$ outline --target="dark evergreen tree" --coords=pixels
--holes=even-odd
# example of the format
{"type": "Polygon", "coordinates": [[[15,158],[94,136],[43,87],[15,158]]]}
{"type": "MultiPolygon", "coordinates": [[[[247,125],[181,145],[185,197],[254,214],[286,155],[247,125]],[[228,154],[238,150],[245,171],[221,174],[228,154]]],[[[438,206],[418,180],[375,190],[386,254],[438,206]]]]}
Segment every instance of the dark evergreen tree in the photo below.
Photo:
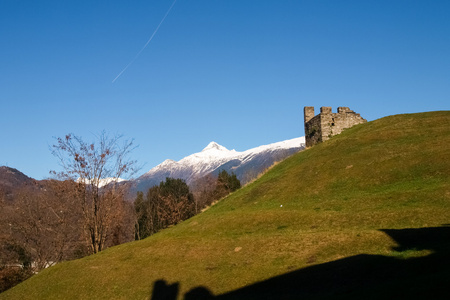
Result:
{"type": "Polygon", "coordinates": [[[235,191],[241,187],[240,181],[238,180],[236,175],[232,172],[231,175],[225,170],[221,170],[223,171],[220,171],[217,180],[217,184],[215,193],[216,195],[216,199],[223,197],[228,194],[235,191]]]}

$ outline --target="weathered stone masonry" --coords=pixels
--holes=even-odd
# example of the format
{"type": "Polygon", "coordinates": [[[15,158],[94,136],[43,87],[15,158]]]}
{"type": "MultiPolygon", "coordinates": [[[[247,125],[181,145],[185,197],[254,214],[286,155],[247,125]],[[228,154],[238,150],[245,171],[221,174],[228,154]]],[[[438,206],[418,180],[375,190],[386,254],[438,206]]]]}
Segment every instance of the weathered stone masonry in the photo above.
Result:
{"type": "Polygon", "coordinates": [[[338,107],[337,113],[332,113],[331,107],[321,107],[320,114],[315,116],[314,107],[308,106],[304,108],[304,120],[306,147],[309,147],[321,142],[328,140],[329,138],[342,132],[344,129],[349,128],[357,124],[368,122],[358,114],[346,107],[338,107]]]}

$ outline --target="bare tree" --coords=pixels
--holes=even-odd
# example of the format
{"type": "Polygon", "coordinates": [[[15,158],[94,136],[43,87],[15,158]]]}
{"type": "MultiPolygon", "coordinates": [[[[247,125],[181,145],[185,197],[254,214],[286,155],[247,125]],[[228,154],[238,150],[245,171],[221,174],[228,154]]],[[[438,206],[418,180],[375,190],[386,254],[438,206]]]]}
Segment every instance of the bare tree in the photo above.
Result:
{"type": "Polygon", "coordinates": [[[8,221],[10,228],[10,244],[28,253],[32,261],[32,266],[33,271],[38,271],[46,267],[68,258],[71,258],[71,250],[80,237],[77,221],[80,214],[77,210],[77,207],[73,205],[73,198],[69,193],[70,189],[66,188],[71,182],[59,182],[55,181],[46,183],[45,190],[40,191],[24,188],[18,192],[15,198],[13,209],[8,216],[8,221]]]}
{"type": "Polygon", "coordinates": [[[193,183],[192,188],[192,192],[194,196],[195,202],[195,213],[197,214],[204,208],[212,204],[216,199],[215,191],[217,187],[217,178],[211,174],[205,176],[198,179],[193,183]]]}
{"type": "Polygon", "coordinates": [[[133,203],[126,201],[120,201],[119,206],[115,209],[114,221],[109,231],[109,235],[111,236],[107,244],[108,247],[118,245],[127,242],[133,241],[135,234],[135,219],[133,203]]]}
{"type": "Polygon", "coordinates": [[[128,158],[129,154],[134,148],[133,141],[126,140],[122,142],[122,136],[117,135],[111,138],[103,132],[99,135],[97,143],[86,143],[81,137],[70,134],[56,139],[57,143],[52,147],[52,154],[58,158],[63,169],[60,173],[52,172],[60,178],[72,180],[77,183],[76,198],[82,213],[86,241],[90,248],[90,253],[96,253],[105,248],[107,239],[110,234],[120,210],[123,206],[125,185],[120,183],[121,179],[132,176],[137,170],[135,161],[128,158]]]}

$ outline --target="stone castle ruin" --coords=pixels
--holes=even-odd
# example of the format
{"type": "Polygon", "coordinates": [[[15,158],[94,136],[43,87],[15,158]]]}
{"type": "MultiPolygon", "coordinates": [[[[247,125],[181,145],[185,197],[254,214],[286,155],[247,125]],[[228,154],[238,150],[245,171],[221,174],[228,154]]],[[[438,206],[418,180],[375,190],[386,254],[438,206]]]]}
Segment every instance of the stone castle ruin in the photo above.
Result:
{"type": "Polygon", "coordinates": [[[332,113],[331,107],[320,107],[320,114],[315,115],[314,111],[314,107],[306,106],[304,109],[304,121],[305,133],[306,147],[309,147],[321,142],[328,140],[329,138],[342,132],[344,129],[349,128],[355,125],[367,122],[367,120],[363,118],[358,114],[346,107],[338,107],[337,113],[332,113]]]}

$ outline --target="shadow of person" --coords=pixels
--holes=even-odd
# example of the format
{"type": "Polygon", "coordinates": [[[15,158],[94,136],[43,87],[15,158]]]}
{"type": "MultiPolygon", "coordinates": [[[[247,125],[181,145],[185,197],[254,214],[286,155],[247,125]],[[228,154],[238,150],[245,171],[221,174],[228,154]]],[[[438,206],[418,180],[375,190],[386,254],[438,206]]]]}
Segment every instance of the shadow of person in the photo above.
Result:
{"type": "MultiPolygon", "coordinates": [[[[167,284],[165,280],[159,280],[154,283],[153,289],[151,295],[151,300],[176,300],[178,296],[179,292],[179,283],[170,284],[172,285],[167,284]]],[[[214,299],[214,297],[208,289],[204,287],[197,287],[188,292],[184,296],[184,300],[207,300],[214,299]]]]}
{"type": "Polygon", "coordinates": [[[163,280],[159,280],[154,283],[154,285],[151,300],[176,300],[179,292],[179,283],[175,283],[170,285],[166,283],[167,282],[163,280]]]}

